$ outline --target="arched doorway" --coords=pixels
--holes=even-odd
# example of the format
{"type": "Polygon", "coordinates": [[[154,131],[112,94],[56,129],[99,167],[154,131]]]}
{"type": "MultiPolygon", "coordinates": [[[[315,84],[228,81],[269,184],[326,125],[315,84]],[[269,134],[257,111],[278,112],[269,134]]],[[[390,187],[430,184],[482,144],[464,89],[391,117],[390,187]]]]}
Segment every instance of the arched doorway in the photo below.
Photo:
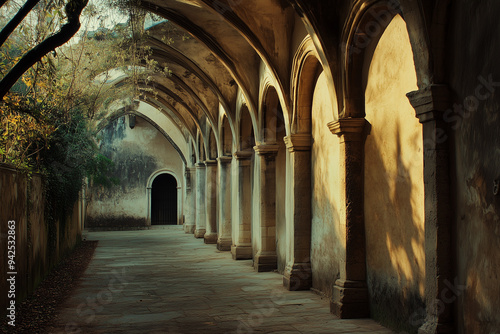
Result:
{"type": "Polygon", "coordinates": [[[154,180],[152,184],[151,197],[151,225],[177,225],[177,220],[178,203],[177,194],[177,182],[174,176],[167,174],[159,174],[154,180]]]}

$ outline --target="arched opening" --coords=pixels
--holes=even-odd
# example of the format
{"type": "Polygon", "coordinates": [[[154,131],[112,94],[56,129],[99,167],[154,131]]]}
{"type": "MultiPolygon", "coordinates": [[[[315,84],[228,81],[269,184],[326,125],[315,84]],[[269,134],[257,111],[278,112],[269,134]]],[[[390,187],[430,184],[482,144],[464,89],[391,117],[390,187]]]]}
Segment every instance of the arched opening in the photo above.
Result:
{"type": "Polygon", "coordinates": [[[247,107],[243,106],[241,111],[240,132],[240,148],[243,152],[243,150],[248,150],[252,151],[255,144],[255,137],[250,114],[247,107]]]}
{"type": "MultiPolygon", "coordinates": [[[[366,250],[367,280],[371,306],[371,314],[375,319],[402,323],[419,309],[424,308],[425,266],[425,244],[423,151],[422,127],[415,115],[415,112],[406,97],[406,93],[417,89],[417,80],[411,45],[405,22],[401,16],[396,15],[381,37],[375,49],[366,75],[365,106],[366,118],[370,125],[370,133],[367,137],[365,145],[365,163],[364,176],[365,182],[364,205],[366,236],[366,250]],[[404,310],[395,305],[407,305],[404,310]]],[[[417,331],[416,325],[411,331],[417,331]]]]}
{"type": "Polygon", "coordinates": [[[285,207],[287,169],[286,164],[287,158],[286,147],[283,139],[286,135],[286,131],[283,110],[280,104],[277,91],[271,86],[266,93],[262,107],[262,129],[264,144],[256,146],[255,150],[257,155],[255,165],[258,171],[254,180],[258,182],[255,188],[259,190],[254,196],[255,203],[260,203],[259,210],[260,218],[259,225],[255,223],[252,229],[254,236],[258,236],[252,241],[255,249],[254,264],[255,269],[259,271],[269,271],[277,269],[280,274],[284,272],[286,264],[286,205],[285,207]]]}
{"type": "Polygon", "coordinates": [[[274,128],[276,143],[278,146],[278,151],[276,157],[276,245],[278,272],[284,273],[286,262],[286,254],[287,250],[286,239],[286,193],[287,175],[289,172],[287,169],[287,151],[284,138],[286,136],[285,125],[283,110],[278,101],[277,109],[273,109],[273,115],[276,119],[274,128]]]}
{"type": "MultiPolygon", "coordinates": [[[[329,287],[334,286],[334,280],[330,279],[335,256],[323,247],[326,242],[317,243],[333,224],[324,223],[334,221],[332,215],[325,215],[324,207],[332,207],[332,198],[324,193],[312,192],[320,187],[328,188],[332,185],[329,178],[318,180],[314,179],[316,175],[326,176],[326,170],[318,174],[311,174],[313,165],[311,157],[313,129],[316,140],[314,150],[316,155],[319,147],[322,153],[328,148],[332,152],[331,136],[325,126],[331,118],[332,110],[321,103],[334,89],[329,90],[320,63],[311,51],[306,48],[309,39],[305,39],[303,48],[296,54],[294,62],[294,89],[295,105],[292,129],[293,133],[285,138],[288,152],[286,187],[286,208],[287,257],[287,266],[285,270],[283,282],[286,288],[290,290],[309,290],[312,285],[312,268],[314,267],[316,279],[315,289],[326,293],[329,287]],[[313,109],[311,105],[315,102],[315,121],[312,120],[313,109]],[[313,205],[315,217],[314,229],[312,229],[313,205]],[[314,243],[311,242],[312,230],[315,234],[314,243]],[[320,196],[321,204],[316,200],[320,196]],[[327,140],[321,139],[328,136],[327,140]]],[[[334,170],[336,164],[333,160],[327,168],[328,172],[334,170]]]]}
{"type": "Polygon", "coordinates": [[[206,160],[206,158],[207,154],[205,146],[204,139],[201,135],[200,131],[198,131],[197,136],[198,154],[198,162],[202,162],[206,160]]]}
{"type": "Polygon", "coordinates": [[[167,174],[159,174],[154,180],[152,184],[151,215],[151,225],[177,225],[177,220],[178,203],[177,194],[177,182],[174,176],[167,174]]]}
{"type": "Polygon", "coordinates": [[[231,156],[233,147],[233,143],[232,134],[228,118],[225,115],[223,119],[222,129],[223,149],[223,155],[226,156],[231,156]]]}
{"type": "Polygon", "coordinates": [[[208,158],[211,160],[215,160],[218,156],[217,148],[217,144],[215,136],[215,134],[212,128],[210,128],[209,142],[208,153],[208,158]]]}

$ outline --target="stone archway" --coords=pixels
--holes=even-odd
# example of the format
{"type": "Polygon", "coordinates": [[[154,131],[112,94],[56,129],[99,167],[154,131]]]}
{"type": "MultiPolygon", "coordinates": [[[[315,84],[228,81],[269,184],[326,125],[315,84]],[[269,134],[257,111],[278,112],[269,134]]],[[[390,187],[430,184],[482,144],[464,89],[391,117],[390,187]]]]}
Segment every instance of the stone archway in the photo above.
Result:
{"type": "Polygon", "coordinates": [[[178,177],[172,172],[168,170],[161,170],[152,174],[149,179],[147,187],[148,201],[148,213],[147,220],[148,226],[155,225],[178,225],[182,224],[182,189],[178,177]]]}
{"type": "Polygon", "coordinates": [[[175,178],[169,174],[161,174],[155,178],[152,185],[151,206],[151,225],[177,225],[177,184],[175,178]]]}

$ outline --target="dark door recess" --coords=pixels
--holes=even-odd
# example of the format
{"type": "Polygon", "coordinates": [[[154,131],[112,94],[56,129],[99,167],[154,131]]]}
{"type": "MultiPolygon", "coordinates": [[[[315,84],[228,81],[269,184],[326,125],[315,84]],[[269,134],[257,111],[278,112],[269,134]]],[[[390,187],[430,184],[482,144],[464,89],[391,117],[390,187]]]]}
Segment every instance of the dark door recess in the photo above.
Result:
{"type": "Polygon", "coordinates": [[[152,185],[151,218],[151,225],[177,225],[177,183],[175,178],[169,174],[161,174],[155,178],[152,185]]]}

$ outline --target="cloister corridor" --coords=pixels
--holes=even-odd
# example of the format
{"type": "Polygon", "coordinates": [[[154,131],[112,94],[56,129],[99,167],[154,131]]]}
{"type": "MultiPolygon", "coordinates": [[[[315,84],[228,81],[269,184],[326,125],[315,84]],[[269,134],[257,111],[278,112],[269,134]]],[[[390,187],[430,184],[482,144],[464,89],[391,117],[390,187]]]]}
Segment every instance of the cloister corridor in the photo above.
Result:
{"type": "Polygon", "coordinates": [[[44,25],[53,20],[56,34],[67,18],[79,32],[69,42],[49,52],[31,70],[24,70],[43,39],[18,26],[3,45],[5,60],[1,56],[3,27],[0,31],[0,161],[0,314],[0,333],[188,333],[386,333],[411,334],[500,334],[500,79],[500,1],[490,0],[10,0],[0,2],[0,27],[29,10],[19,3],[31,3],[49,42],[57,40],[44,25]],[[51,276],[66,260],[89,245],[81,240],[99,240],[92,261],[89,253],[79,270],[63,270],[79,276],[60,282],[51,276]],[[48,281],[67,299],[38,298],[53,303],[53,307],[31,307],[31,300],[48,281]],[[106,24],[99,3],[124,19],[106,24]],[[45,326],[39,332],[19,330],[35,319],[45,326]],[[87,10],[100,24],[84,28],[87,10]],[[78,281],[71,293],[60,286],[78,281]],[[24,315],[24,309],[33,310],[31,319],[24,315]]]}
{"type": "Polygon", "coordinates": [[[252,260],[232,261],[230,252],[220,252],[215,247],[184,233],[181,226],[161,226],[149,230],[133,231],[84,232],[84,238],[99,241],[94,257],[79,285],[63,306],[56,323],[49,333],[233,333],[393,333],[370,319],[344,320],[329,313],[329,301],[310,291],[287,291],[282,284],[282,276],[274,272],[257,273],[252,269],[252,260]]]}

